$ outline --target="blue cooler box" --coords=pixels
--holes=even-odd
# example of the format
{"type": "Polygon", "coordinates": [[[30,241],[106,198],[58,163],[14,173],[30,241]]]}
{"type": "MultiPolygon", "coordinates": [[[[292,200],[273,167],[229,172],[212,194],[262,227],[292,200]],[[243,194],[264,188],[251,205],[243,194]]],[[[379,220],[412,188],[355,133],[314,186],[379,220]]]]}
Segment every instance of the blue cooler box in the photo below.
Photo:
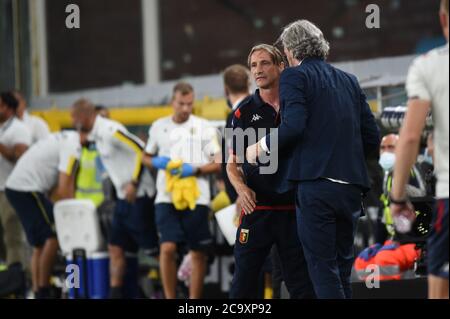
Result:
{"type": "MultiPolygon", "coordinates": [[[[107,299],[109,295],[109,257],[107,252],[99,252],[88,255],[85,263],[84,264],[82,258],[78,258],[75,264],[79,267],[80,273],[80,289],[70,288],[68,290],[68,294],[70,299],[82,298],[87,299],[107,299]]],[[[124,287],[123,289],[124,297],[128,299],[134,299],[139,296],[138,275],[139,270],[137,256],[126,255],[126,270],[124,276],[124,287]]],[[[72,258],[71,256],[67,258],[67,265],[72,264],[72,258]]]]}
{"type": "MultiPolygon", "coordinates": [[[[79,277],[80,284],[79,288],[72,288],[68,287],[68,293],[69,299],[104,299],[108,298],[109,290],[109,257],[107,252],[99,252],[88,255],[85,261],[80,257],[78,257],[75,263],[79,268],[79,272],[80,278],[79,277]]],[[[71,256],[66,258],[67,265],[73,264],[73,258],[71,256]]]]}

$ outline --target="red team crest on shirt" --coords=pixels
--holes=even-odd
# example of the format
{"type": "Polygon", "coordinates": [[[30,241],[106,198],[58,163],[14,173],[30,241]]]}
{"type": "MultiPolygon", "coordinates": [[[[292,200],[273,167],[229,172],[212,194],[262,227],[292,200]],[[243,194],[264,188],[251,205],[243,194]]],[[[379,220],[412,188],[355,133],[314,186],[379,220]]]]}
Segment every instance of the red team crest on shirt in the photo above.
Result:
{"type": "Polygon", "coordinates": [[[249,230],[247,229],[241,229],[240,235],[239,238],[239,242],[242,244],[246,244],[248,241],[249,234],[249,230]]]}

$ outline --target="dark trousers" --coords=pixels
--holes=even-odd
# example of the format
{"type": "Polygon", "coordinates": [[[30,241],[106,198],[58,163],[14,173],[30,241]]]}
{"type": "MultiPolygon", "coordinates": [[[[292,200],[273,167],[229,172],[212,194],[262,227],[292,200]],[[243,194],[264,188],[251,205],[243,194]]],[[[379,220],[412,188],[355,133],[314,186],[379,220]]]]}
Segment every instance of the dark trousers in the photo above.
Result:
{"type": "Polygon", "coordinates": [[[252,299],[257,298],[258,281],[264,264],[271,251],[272,246],[276,244],[281,263],[282,274],[292,299],[305,298],[315,298],[311,281],[308,274],[306,263],[303,253],[296,231],[296,217],[294,211],[257,211],[252,214],[244,216],[238,229],[236,242],[234,250],[235,262],[235,271],[230,292],[230,298],[235,299],[252,299]]]}
{"type": "Polygon", "coordinates": [[[355,186],[336,183],[323,179],[299,183],[297,187],[297,216],[298,232],[308,266],[309,272],[317,297],[323,299],[350,299],[352,296],[350,279],[354,256],[353,245],[357,222],[361,214],[361,189],[355,186]]]}
{"type": "Polygon", "coordinates": [[[271,259],[272,269],[272,279],[273,299],[281,299],[281,290],[283,279],[282,268],[280,258],[279,256],[277,247],[274,245],[272,248],[270,255],[271,259]]]}

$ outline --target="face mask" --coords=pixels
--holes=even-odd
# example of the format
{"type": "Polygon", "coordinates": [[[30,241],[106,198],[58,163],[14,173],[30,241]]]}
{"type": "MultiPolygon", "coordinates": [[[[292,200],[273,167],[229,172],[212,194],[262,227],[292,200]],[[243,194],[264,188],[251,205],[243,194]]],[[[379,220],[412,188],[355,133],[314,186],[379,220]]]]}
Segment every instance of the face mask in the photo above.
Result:
{"type": "Polygon", "coordinates": [[[433,165],[433,160],[431,154],[430,156],[427,150],[425,150],[423,161],[431,165],[433,165]]]}
{"type": "Polygon", "coordinates": [[[388,152],[384,152],[381,156],[379,162],[380,166],[386,171],[389,171],[393,169],[395,162],[395,154],[388,152]]]}

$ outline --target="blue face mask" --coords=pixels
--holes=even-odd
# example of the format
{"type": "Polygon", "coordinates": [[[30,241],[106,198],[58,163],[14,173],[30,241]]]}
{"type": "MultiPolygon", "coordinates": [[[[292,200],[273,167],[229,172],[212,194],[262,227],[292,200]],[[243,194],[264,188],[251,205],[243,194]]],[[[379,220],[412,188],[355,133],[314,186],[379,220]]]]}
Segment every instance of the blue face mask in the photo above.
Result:
{"type": "Polygon", "coordinates": [[[433,159],[431,155],[430,156],[427,150],[425,150],[424,154],[423,161],[430,164],[431,165],[433,165],[433,159]]]}
{"type": "Polygon", "coordinates": [[[381,154],[379,162],[380,166],[386,171],[391,171],[394,167],[396,158],[394,153],[387,152],[383,152],[385,153],[381,154]]]}

